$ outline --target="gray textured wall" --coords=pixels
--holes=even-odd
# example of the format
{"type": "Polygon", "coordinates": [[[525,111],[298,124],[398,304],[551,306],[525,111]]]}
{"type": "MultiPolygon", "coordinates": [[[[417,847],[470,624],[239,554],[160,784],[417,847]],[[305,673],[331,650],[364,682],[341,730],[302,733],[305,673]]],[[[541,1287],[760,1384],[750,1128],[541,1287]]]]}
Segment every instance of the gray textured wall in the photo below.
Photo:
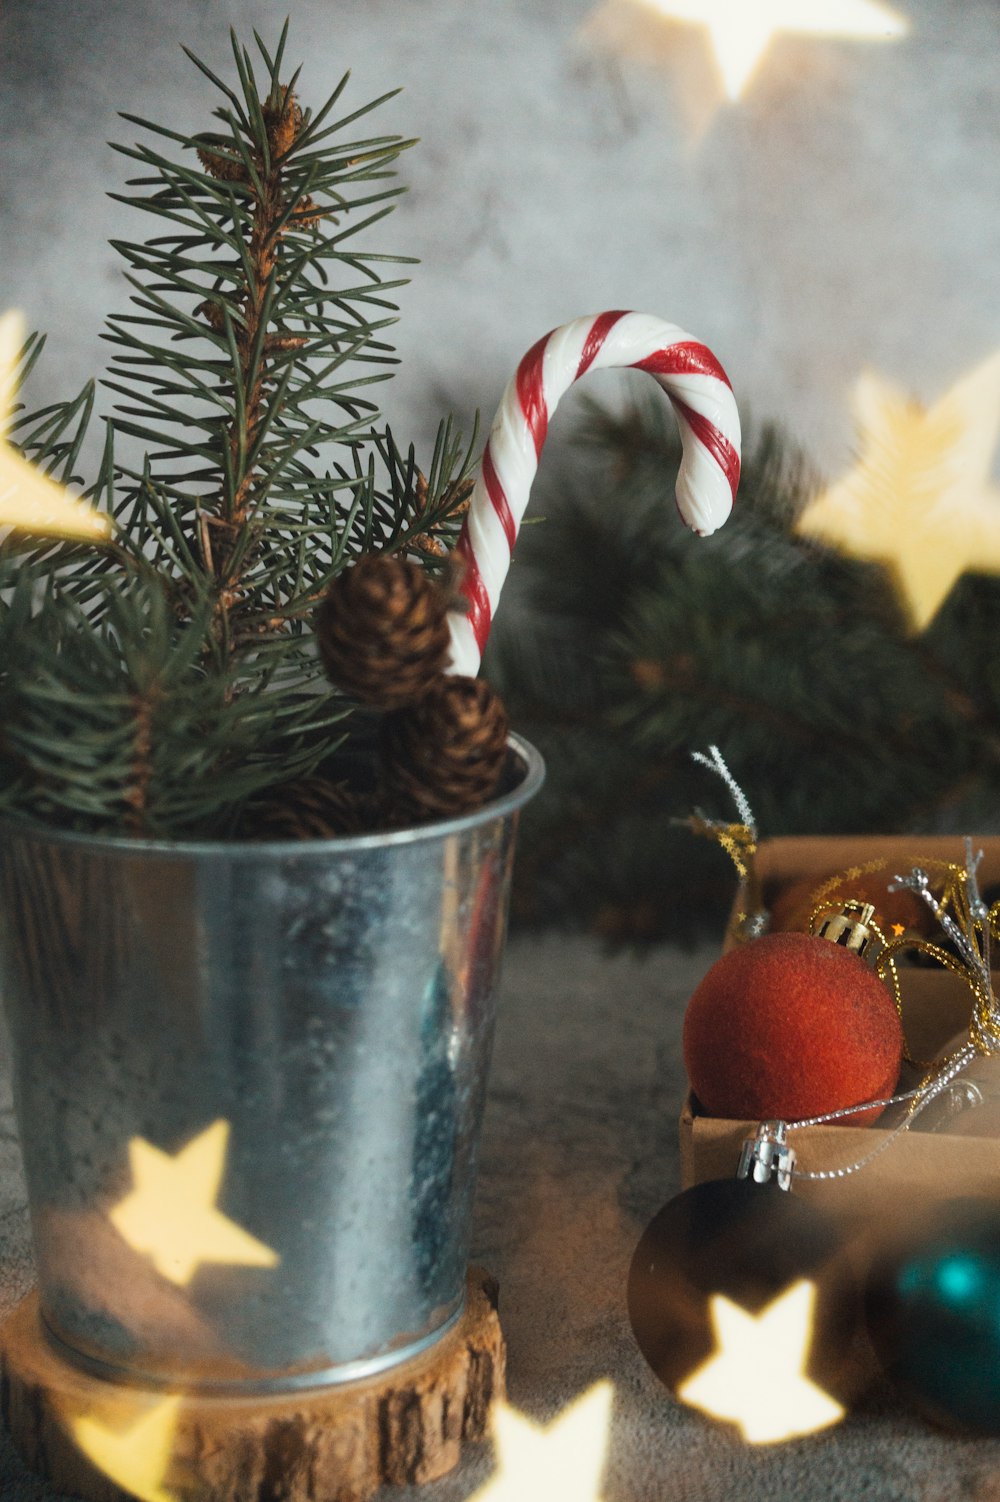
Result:
{"type": "Polygon", "coordinates": [[[704,42],[692,29],[665,26],[620,0],[437,0],[1,0],[3,174],[0,180],[0,305],[19,305],[51,334],[48,387],[67,390],[101,364],[100,317],[125,299],[108,236],[123,228],[123,213],[102,196],[120,181],[122,165],[104,143],[131,131],[113,116],[120,107],[186,126],[201,125],[211,92],[179,52],[182,40],[225,69],[228,23],[274,36],[287,7],[294,17],[290,55],[307,59],[301,92],[317,100],[349,64],[354,102],[401,83],[406,92],[382,111],[384,127],[423,138],[403,164],[411,191],[379,237],[383,247],[421,256],[398,329],[404,368],[383,398],[400,437],[427,435],[442,408],[489,415],[521,352],[548,327],[605,306],[633,306],[671,317],[711,344],[727,364],[744,407],[757,416],[781,418],[824,469],[846,464],[853,443],[846,394],[860,368],[871,365],[928,400],[1000,343],[1000,69],[998,0],[897,0],[913,29],[901,43],[865,44],[786,38],[775,45],[743,104],[710,113],[714,87],[704,42]]]}

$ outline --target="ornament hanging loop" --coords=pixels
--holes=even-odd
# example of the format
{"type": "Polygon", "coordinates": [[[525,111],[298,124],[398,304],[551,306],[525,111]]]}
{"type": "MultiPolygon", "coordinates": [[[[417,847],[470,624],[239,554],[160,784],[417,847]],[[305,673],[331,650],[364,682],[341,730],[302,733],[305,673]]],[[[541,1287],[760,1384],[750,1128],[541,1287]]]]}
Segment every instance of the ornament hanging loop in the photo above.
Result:
{"type": "Polygon", "coordinates": [[[838,910],[828,910],[816,917],[814,931],[819,936],[871,961],[874,946],[885,949],[885,941],[874,921],[875,909],[873,904],[850,898],[841,904],[838,910]]]}
{"type": "Polygon", "coordinates": [[[773,1181],[784,1191],[790,1190],[796,1157],[795,1151],[787,1142],[787,1128],[785,1122],[778,1120],[762,1122],[757,1128],[755,1135],[744,1140],[737,1175],[740,1179],[751,1178],[755,1183],[763,1184],[773,1181]]]}

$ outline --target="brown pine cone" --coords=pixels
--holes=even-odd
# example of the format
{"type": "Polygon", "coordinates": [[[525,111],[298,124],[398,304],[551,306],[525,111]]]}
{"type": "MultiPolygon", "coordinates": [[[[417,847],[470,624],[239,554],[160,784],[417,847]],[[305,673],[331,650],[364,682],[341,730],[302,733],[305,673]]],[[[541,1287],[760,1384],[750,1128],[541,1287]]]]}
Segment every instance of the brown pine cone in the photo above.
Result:
{"type": "Polygon", "coordinates": [[[316,637],[327,675],[335,685],[357,700],[391,710],[416,702],[446,669],[450,655],[450,636],[447,619],[449,600],[447,591],[414,562],[383,554],[368,554],[334,580],[316,616],[316,637]]]}
{"type": "Polygon", "coordinates": [[[272,788],[248,805],[243,817],[243,833],[250,838],[260,840],[319,840],[370,832],[374,825],[374,800],[352,791],[348,786],[316,774],[298,778],[272,788]]]}
{"type": "Polygon", "coordinates": [[[387,715],[382,723],[381,746],[382,800],[391,815],[411,820],[462,815],[483,805],[496,790],[505,765],[508,718],[501,699],[484,680],[461,676],[441,676],[418,703],[387,715]]]}

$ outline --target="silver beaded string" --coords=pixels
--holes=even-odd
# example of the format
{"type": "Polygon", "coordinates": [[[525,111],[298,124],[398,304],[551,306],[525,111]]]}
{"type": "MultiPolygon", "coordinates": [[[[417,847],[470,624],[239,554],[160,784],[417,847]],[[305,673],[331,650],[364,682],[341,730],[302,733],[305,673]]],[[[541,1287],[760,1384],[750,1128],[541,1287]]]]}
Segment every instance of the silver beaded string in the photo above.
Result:
{"type": "Polygon", "coordinates": [[[807,1180],[826,1180],[847,1178],[867,1165],[890,1147],[912,1124],[918,1115],[959,1077],[978,1054],[974,1046],[970,1042],[957,1051],[929,1085],[922,1085],[912,1090],[894,1095],[884,1100],[871,1101],[815,1117],[786,1122],[787,1131],[792,1131],[798,1128],[827,1124],[871,1109],[882,1108],[912,1100],[918,1101],[911,1111],[869,1152],[851,1164],[828,1170],[805,1170],[796,1167],[792,1169],[792,1177],[807,1180]]]}

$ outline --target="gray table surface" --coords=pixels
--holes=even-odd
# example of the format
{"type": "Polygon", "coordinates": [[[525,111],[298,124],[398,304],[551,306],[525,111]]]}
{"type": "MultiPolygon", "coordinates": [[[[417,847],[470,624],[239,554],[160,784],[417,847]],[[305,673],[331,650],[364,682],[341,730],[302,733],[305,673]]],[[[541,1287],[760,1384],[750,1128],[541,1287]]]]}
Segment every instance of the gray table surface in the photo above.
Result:
{"type": "MultiPolygon", "coordinates": [[[[896,1404],[888,1390],[877,1391],[835,1431],[782,1446],[751,1449],[671,1400],[645,1367],[633,1344],[624,1308],[625,1279],[632,1250],[646,1220],[678,1187],[676,1117],[684,1086],[679,1027],[686,998],[714,955],[706,949],[689,955],[665,947],[644,958],[608,957],[587,939],[521,938],[509,946],[482,1156],[472,1255],[500,1279],[502,1320],[508,1343],[509,1399],[536,1422],[545,1422],[598,1379],[611,1377],[615,1391],[604,1495],[608,1502],[968,1502],[1000,1502],[1000,1443],[939,1434],[896,1404]]],[[[15,1129],[6,1075],[0,1081],[0,1309],[9,1308],[31,1285],[31,1253],[15,1129]]],[[[452,1476],[423,1488],[386,1489],[379,1502],[462,1502],[487,1480],[491,1463],[489,1445],[475,1445],[452,1476]]],[[[6,1502],[53,1502],[57,1495],[29,1475],[0,1433],[0,1497],[6,1502]]]]}

